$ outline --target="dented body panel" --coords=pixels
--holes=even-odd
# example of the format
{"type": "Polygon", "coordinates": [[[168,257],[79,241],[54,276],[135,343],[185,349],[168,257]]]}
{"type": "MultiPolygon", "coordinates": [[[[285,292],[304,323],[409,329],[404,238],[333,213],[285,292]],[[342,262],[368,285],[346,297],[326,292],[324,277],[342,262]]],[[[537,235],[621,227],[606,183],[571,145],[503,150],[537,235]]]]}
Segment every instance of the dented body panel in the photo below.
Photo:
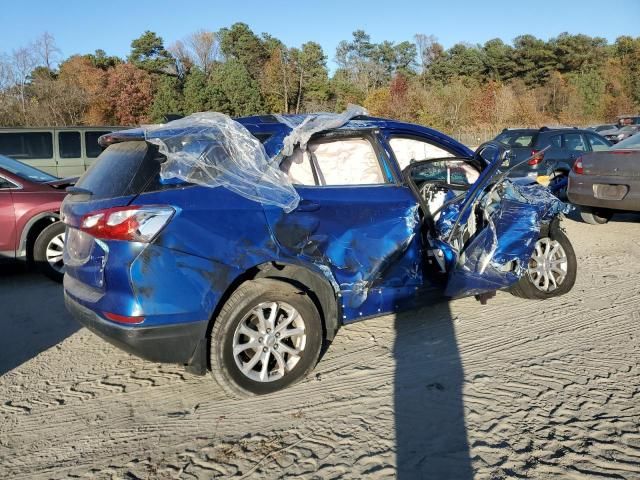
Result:
{"type": "MultiPolygon", "coordinates": [[[[279,277],[278,271],[304,271],[312,275],[325,315],[333,312],[335,325],[393,312],[430,301],[437,295],[458,296],[471,295],[508,287],[522,275],[522,269],[503,270],[506,264],[526,264],[542,224],[550,222],[561,209],[548,207],[549,199],[535,203],[518,192],[507,192],[498,207],[487,200],[484,206],[492,226],[479,232],[464,249],[450,243],[444,231],[427,227],[424,206],[411,183],[406,181],[388,140],[400,134],[423,139],[458,157],[471,159],[472,152],[454,140],[434,130],[395,121],[358,117],[322,135],[354,135],[371,138],[385,183],[377,185],[332,186],[294,186],[297,197],[292,211],[275,201],[259,202],[246,193],[248,182],[240,189],[167,181],[167,186],[134,195],[97,201],[68,199],[62,207],[70,238],[64,260],[68,263],[65,293],[70,310],[90,328],[105,337],[118,337],[119,346],[135,330],[148,329],[155,341],[141,356],[162,361],[162,350],[174,344],[157,340],[156,330],[190,324],[189,345],[166,357],[182,363],[192,363],[199,354],[208,327],[234,288],[244,280],[264,276],[279,277]],[[86,238],[77,230],[83,218],[95,207],[169,205],[176,213],[150,244],[86,238]],[[138,325],[120,326],[104,317],[107,313],[144,320],[138,325]],[[434,273],[432,258],[438,251],[444,258],[442,271],[434,273]]],[[[248,117],[237,121],[257,138],[262,139],[264,152],[275,167],[288,135],[305,117],[292,117],[286,122],[269,117],[248,117]]],[[[473,211],[460,212],[460,204],[454,203],[441,213],[439,226],[468,222],[473,211]]],[[[140,131],[125,131],[121,138],[140,140],[140,131]]],[[[491,166],[486,161],[480,178],[490,177],[491,166]]],[[[160,130],[155,139],[170,145],[160,130]]],[[[304,276],[299,276],[295,284],[304,284],[304,276]]],[[[272,171],[270,181],[280,181],[272,171]]],[[[326,327],[328,337],[334,330],[326,327]]]]}

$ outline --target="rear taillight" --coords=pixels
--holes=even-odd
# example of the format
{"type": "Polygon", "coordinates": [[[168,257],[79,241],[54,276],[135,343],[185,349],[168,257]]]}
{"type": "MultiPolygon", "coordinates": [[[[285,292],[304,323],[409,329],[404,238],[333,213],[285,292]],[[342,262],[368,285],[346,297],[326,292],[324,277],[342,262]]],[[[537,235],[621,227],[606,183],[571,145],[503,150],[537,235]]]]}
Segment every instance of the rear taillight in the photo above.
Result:
{"type": "Polygon", "coordinates": [[[537,165],[543,161],[544,157],[544,151],[532,150],[531,155],[532,157],[528,162],[529,165],[537,165]]]}
{"type": "Polygon", "coordinates": [[[583,164],[582,157],[578,157],[575,162],[573,166],[573,169],[574,173],[579,174],[584,174],[583,164]]]}
{"type": "Polygon", "coordinates": [[[173,208],[165,206],[129,206],[110,208],[89,213],[82,218],[79,229],[96,238],[108,240],[120,240],[142,242],[150,242],[158,234],[171,218],[175,212],[173,208]]]}

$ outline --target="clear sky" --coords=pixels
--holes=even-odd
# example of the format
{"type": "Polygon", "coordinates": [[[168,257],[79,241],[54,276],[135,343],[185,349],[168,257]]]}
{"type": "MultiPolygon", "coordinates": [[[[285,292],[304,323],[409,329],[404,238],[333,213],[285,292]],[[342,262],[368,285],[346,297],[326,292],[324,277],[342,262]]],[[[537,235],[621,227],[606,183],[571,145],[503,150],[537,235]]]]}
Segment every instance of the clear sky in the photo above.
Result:
{"type": "Polygon", "coordinates": [[[13,49],[28,43],[46,30],[53,34],[65,57],[75,53],[88,53],[102,47],[109,55],[127,56],[132,40],[148,29],[156,32],[163,37],[167,45],[199,29],[215,30],[239,21],[245,22],[257,33],[268,32],[291,46],[298,46],[309,40],[319,41],[332,63],[339,40],[351,39],[351,31],[363,29],[370,34],[373,42],[412,40],[415,33],[434,34],[446,48],[460,41],[479,43],[498,37],[509,42],[518,35],[528,33],[547,39],[565,31],[604,37],[611,41],[623,34],[640,36],[640,0],[531,0],[405,0],[381,1],[317,0],[313,1],[195,0],[23,0],[3,2],[0,12],[0,52],[8,53],[13,49]]]}

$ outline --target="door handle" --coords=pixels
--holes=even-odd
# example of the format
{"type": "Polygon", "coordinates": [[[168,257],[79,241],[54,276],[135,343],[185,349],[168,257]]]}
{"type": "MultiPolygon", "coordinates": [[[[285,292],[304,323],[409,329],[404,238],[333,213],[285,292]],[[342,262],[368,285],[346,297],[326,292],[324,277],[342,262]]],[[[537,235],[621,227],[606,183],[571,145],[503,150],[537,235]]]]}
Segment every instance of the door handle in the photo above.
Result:
{"type": "Polygon", "coordinates": [[[316,211],[320,208],[320,204],[314,201],[308,200],[301,200],[298,205],[296,209],[297,211],[306,212],[311,212],[316,211]]]}

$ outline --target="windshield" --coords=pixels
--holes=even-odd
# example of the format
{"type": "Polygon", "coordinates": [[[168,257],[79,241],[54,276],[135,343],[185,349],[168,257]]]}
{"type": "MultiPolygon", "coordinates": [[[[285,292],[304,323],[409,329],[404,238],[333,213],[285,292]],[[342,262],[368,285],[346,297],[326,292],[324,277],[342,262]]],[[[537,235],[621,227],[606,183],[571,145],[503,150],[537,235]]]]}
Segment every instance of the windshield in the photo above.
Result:
{"type": "Polygon", "coordinates": [[[626,126],[619,129],[618,132],[623,133],[627,133],[636,131],[636,128],[631,126],[626,126]]]}
{"type": "Polygon", "coordinates": [[[25,180],[36,182],[46,182],[56,180],[57,178],[47,173],[23,163],[8,157],[0,155],[0,167],[17,176],[25,180]]]}
{"type": "Polygon", "coordinates": [[[640,134],[636,134],[620,142],[611,148],[612,150],[627,149],[640,149],[640,134]]]}

